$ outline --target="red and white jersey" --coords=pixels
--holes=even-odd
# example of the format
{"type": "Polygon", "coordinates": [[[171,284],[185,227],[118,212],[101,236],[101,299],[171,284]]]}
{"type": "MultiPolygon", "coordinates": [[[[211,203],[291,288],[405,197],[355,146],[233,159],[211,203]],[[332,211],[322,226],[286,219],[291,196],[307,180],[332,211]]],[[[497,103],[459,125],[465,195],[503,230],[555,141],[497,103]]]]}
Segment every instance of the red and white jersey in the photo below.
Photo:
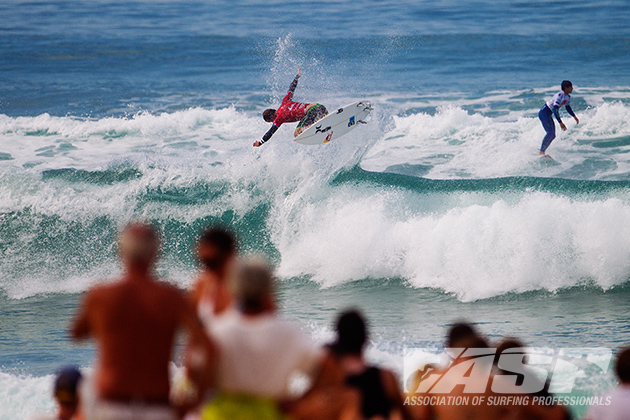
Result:
{"type": "Polygon", "coordinates": [[[289,91],[283,99],[282,103],[276,111],[276,117],[273,123],[276,127],[280,127],[284,123],[298,122],[303,119],[306,113],[306,109],[309,104],[307,103],[301,103],[292,101],[293,96],[293,92],[289,91]]]}

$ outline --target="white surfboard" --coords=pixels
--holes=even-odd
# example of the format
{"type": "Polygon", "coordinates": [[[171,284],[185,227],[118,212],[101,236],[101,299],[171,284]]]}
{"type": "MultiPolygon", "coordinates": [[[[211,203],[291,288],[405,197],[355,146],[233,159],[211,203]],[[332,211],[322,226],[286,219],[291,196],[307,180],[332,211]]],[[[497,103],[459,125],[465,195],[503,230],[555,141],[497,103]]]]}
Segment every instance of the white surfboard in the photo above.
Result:
{"type": "Polygon", "coordinates": [[[372,109],[369,101],[363,101],[350,104],[330,113],[325,117],[312,125],[293,140],[296,142],[308,145],[322,144],[327,143],[340,137],[349,132],[361,124],[366,124],[365,118],[367,117],[372,109]]]}

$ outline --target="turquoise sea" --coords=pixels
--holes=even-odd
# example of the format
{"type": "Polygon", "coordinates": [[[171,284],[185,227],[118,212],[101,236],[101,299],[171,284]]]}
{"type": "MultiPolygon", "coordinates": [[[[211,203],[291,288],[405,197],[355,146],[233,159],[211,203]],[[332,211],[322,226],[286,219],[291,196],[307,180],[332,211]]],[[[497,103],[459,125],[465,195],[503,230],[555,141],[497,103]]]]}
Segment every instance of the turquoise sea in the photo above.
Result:
{"type": "MultiPolygon", "coordinates": [[[[159,273],[182,287],[190,286],[196,267],[190,250],[199,231],[209,223],[222,222],[237,231],[244,253],[263,253],[273,260],[281,281],[280,296],[284,316],[299,321],[316,342],[328,341],[336,313],[347,306],[360,306],[371,321],[372,338],[368,356],[401,372],[406,348],[442,346],[447,325],[462,318],[473,322],[493,340],[516,335],[530,346],[556,349],[591,347],[616,349],[630,343],[630,10],[626,1],[375,1],[227,1],[7,0],[0,7],[0,419],[16,419],[52,409],[51,388],[55,370],[65,363],[93,366],[94,346],[70,343],[66,332],[82,291],[120,272],[113,245],[117,230],[132,218],[148,218],[164,228],[165,243],[159,273]],[[332,110],[356,100],[370,100],[374,107],[368,124],[323,147],[293,144],[292,127],[284,126],[260,149],[251,146],[268,128],[260,112],[279,103],[299,66],[303,72],[294,99],[322,103],[332,110]],[[568,131],[559,133],[548,151],[553,159],[536,157],[544,132],[536,113],[567,78],[573,82],[572,106],[581,120],[579,126],[562,110],[568,131]]],[[[575,384],[574,395],[596,396],[614,386],[612,372],[592,369],[575,384]]],[[[579,418],[586,407],[571,407],[579,418]]]]}

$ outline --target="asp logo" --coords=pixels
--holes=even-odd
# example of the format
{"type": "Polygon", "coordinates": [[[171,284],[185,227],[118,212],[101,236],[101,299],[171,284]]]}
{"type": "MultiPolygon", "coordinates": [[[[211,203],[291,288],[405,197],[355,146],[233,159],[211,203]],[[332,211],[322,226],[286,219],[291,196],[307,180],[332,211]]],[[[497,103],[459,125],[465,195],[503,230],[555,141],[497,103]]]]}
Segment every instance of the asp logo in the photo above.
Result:
{"type": "Polygon", "coordinates": [[[440,352],[435,348],[409,348],[405,351],[403,368],[405,392],[419,394],[448,394],[463,387],[463,394],[480,394],[489,389],[496,393],[525,394],[537,393],[545,388],[550,392],[555,394],[570,393],[580,378],[605,373],[610,369],[613,353],[611,349],[601,348],[510,348],[497,355],[495,348],[450,348],[440,352]]]}

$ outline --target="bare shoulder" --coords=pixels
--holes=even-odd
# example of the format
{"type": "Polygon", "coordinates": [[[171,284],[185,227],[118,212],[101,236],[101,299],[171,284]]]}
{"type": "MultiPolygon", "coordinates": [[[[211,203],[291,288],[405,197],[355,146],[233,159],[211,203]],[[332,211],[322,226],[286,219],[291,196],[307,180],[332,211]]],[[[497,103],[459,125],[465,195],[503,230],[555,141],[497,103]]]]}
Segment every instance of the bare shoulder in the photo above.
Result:
{"type": "Polygon", "coordinates": [[[386,384],[388,385],[392,385],[396,387],[398,387],[398,380],[397,376],[392,370],[385,368],[379,368],[382,381],[386,384]]]}
{"type": "Polygon", "coordinates": [[[104,281],[95,285],[89,289],[84,293],[83,299],[86,303],[97,300],[112,294],[116,292],[117,286],[117,282],[113,281],[104,281]]]}
{"type": "Polygon", "coordinates": [[[167,303],[173,307],[179,309],[183,308],[187,309],[192,306],[192,303],[183,289],[174,284],[164,280],[157,280],[151,283],[151,287],[153,288],[155,294],[162,302],[167,303]]]}
{"type": "Polygon", "coordinates": [[[153,284],[158,287],[161,288],[164,293],[174,296],[181,297],[185,297],[185,290],[176,285],[166,280],[161,279],[154,282],[153,284]]]}
{"type": "Polygon", "coordinates": [[[400,395],[400,387],[397,375],[392,371],[388,369],[384,368],[380,368],[381,380],[386,391],[388,395],[392,396],[396,396],[400,395]]]}
{"type": "MultiPolygon", "coordinates": [[[[407,420],[415,417],[410,406],[406,406],[404,402],[405,400],[405,396],[402,391],[398,376],[391,370],[382,367],[380,370],[383,387],[388,398],[393,404],[395,409],[398,410],[399,418],[405,419],[407,420]]],[[[415,414],[421,418],[424,413],[424,411],[415,414]]]]}
{"type": "Polygon", "coordinates": [[[170,305],[175,305],[180,306],[180,302],[187,301],[184,291],[173,284],[162,280],[155,279],[151,281],[130,281],[125,279],[99,285],[93,288],[89,293],[91,295],[90,300],[95,301],[105,301],[117,300],[137,299],[141,301],[150,300],[157,300],[163,302],[169,302],[170,305]]]}

